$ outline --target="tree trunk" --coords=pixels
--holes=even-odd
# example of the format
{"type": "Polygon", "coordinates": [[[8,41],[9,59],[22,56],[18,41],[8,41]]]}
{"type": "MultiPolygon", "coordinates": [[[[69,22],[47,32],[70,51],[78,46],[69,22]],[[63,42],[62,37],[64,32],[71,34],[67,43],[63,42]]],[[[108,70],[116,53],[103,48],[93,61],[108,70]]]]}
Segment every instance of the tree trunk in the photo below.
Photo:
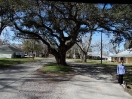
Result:
{"type": "Polygon", "coordinates": [[[86,64],[87,60],[87,56],[84,52],[83,55],[83,60],[82,58],[83,62],[85,62],[86,64]]]}
{"type": "Polygon", "coordinates": [[[83,51],[82,50],[81,60],[86,63],[87,61],[87,53],[83,51]]]}
{"type": "Polygon", "coordinates": [[[61,66],[67,66],[66,59],[66,52],[62,50],[62,51],[57,52],[59,53],[54,54],[57,64],[61,66]]]}
{"type": "Polygon", "coordinates": [[[67,66],[66,59],[66,54],[62,53],[64,54],[62,54],[58,52],[59,53],[55,55],[55,57],[57,64],[63,66],[67,66]]]}

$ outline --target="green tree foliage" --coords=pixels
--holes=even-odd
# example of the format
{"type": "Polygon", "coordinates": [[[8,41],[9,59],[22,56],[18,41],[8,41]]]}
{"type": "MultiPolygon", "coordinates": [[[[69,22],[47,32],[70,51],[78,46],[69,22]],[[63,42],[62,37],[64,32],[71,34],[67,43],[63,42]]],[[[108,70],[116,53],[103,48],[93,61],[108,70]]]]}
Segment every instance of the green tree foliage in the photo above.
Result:
{"type": "Polygon", "coordinates": [[[104,14],[102,15],[106,15],[105,21],[103,21],[103,24],[105,25],[101,26],[109,32],[107,33],[112,33],[114,37],[111,41],[118,44],[118,45],[122,42],[127,40],[131,41],[132,39],[132,34],[131,36],[132,28],[132,18],[131,20],[132,12],[131,14],[132,10],[132,4],[113,4],[110,9],[106,10],[104,14]]]}
{"type": "Polygon", "coordinates": [[[128,49],[132,48],[132,41],[126,41],[124,45],[124,49],[128,49]]]}
{"type": "Polygon", "coordinates": [[[29,0],[0,0],[0,35],[2,33],[4,29],[8,26],[13,26],[12,22],[13,24],[13,16],[17,16],[15,15],[19,13],[17,13],[19,9],[19,12],[21,9],[21,11],[27,8],[28,8],[29,5],[27,4],[29,3],[25,2],[29,0]]]}
{"type": "Polygon", "coordinates": [[[9,10],[8,6],[9,6],[7,2],[7,0],[3,1],[5,0],[0,0],[0,35],[6,26],[7,28],[7,24],[8,25],[10,21],[8,17],[9,17],[10,13],[9,15],[9,10]]]}
{"type": "Polygon", "coordinates": [[[36,52],[41,53],[43,50],[43,43],[42,45],[41,41],[39,41],[32,39],[27,39],[29,40],[24,40],[22,45],[24,46],[22,47],[25,52],[33,52],[31,53],[36,52]]]}
{"type": "Polygon", "coordinates": [[[3,40],[0,39],[0,45],[3,45],[3,40]]]}

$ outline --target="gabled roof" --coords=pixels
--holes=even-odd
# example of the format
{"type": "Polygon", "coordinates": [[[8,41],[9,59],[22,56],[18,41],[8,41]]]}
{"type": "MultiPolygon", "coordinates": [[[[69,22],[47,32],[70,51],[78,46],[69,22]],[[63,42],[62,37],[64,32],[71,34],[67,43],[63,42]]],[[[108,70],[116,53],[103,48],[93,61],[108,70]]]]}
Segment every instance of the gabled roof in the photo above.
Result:
{"type": "Polygon", "coordinates": [[[19,52],[23,52],[21,49],[10,45],[1,45],[0,48],[0,50],[7,51],[19,52]]]}
{"type": "Polygon", "coordinates": [[[91,56],[100,56],[100,54],[95,52],[88,52],[88,55],[91,56]]]}
{"type": "Polygon", "coordinates": [[[132,53],[131,49],[128,49],[126,50],[114,55],[111,56],[113,57],[132,57],[132,53]]]}
{"type": "MultiPolygon", "coordinates": [[[[87,52],[87,55],[90,56],[101,57],[101,54],[96,52],[87,52]]],[[[109,56],[102,55],[102,58],[105,58],[109,56]]]]}

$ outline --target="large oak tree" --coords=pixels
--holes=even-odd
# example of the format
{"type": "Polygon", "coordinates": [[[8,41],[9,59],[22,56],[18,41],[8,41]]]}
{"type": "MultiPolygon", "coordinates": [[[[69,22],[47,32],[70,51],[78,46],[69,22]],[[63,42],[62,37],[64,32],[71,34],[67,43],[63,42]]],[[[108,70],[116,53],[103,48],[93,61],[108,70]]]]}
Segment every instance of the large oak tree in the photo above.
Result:
{"type": "Polygon", "coordinates": [[[44,2],[38,1],[40,2],[34,2],[31,7],[32,8],[28,7],[28,9],[20,12],[16,12],[17,14],[12,18],[15,26],[16,30],[20,30],[17,32],[17,36],[24,37],[26,38],[31,37],[37,39],[39,39],[48,46],[49,52],[50,53],[54,55],[56,60],[59,65],[67,65],[66,62],[66,53],[74,44],[80,40],[82,35],[88,32],[91,29],[87,26],[93,23],[91,22],[83,21],[87,16],[86,10],[90,9],[89,13],[90,17],[92,12],[91,8],[97,8],[93,5],[95,4],[89,5],[88,5],[76,3],[54,2],[44,2]]]}
{"type": "Polygon", "coordinates": [[[13,22],[16,35],[17,36],[25,38],[32,38],[41,40],[43,43],[47,45],[49,52],[55,56],[56,60],[59,65],[67,65],[66,62],[66,53],[75,43],[80,41],[83,34],[90,33],[90,31],[95,32],[104,32],[109,35],[113,33],[115,37],[118,37],[114,40],[118,41],[122,41],[122,39],[130,39],[131,37],[131,23],[127,21],[131,21],[129,16],[130,14],[127,11],[128,8],[130,12],[131,10],[131,4],[126,10],[125,5],[121,5],[123,6],[125,10],[122,11],[120,8],[120,5],[116,4],[112,5],[102,4],[91,4],[72,2],[56,2],[52,1],[50,2],[42,0],[26,0],[26,2],[19,4],[18,3],[16,7],[16,1],[14,0],[14,4],[11,12],[11,21],[13,22]],[[123,16],[124,14],[129,14],[129,15],[127,16],[123,16]],[[91,28],[91,26],[93,27],[95,28],[91,28]]]}

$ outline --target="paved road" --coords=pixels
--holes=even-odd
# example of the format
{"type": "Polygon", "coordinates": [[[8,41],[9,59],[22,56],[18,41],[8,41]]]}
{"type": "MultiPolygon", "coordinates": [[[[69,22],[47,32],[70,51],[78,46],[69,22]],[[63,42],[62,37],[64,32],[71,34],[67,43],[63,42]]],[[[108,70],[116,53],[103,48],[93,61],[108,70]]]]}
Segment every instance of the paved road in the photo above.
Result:
{"type": "MultiPolygon", "coordinates": [[[[1,69],[0,72],[0,99],[24,99],[22,98],[18,98],[18,96],[16,95],[18,95],[20,90],[19,89],[23,82],[26,81],[31,81],[29,80],[34,79],[36,78],[32,78],[34,74],[35,71],[39,68],[43,66],[43,65],[48,63],[49,62],[56,61],[52,58],[48,58],[50,59],[43,60],[36,62],[31,62],[17,65],[12,68],[6,69],[1,69]]],[[[28,99],[27,97],[26,99],[28,99]]]]}
{"type": "Polygon", "coordinates": [[[125,92],[123,88],[112,80],[113,79],[111,75],[104,71],[104,69],[100,67],[92,66],[88,66],[80,64],[76,64],[76,63],[68,61],[68,63],[72,65],[72,68],[74,68],[75,76],[69,77],[70,78],[63,77],[58,80],[57,79],[53,81],[47,76],[41,75],[36,72],[37,69],[41,67],[48,62],[53,61],[55,60],[53,59],[49,59],[47,60],[43,60],[43,61],[20,64],[14,68],[10,69],[0,70],[0,99],[132,99],[132,96],[125,92]]]}

